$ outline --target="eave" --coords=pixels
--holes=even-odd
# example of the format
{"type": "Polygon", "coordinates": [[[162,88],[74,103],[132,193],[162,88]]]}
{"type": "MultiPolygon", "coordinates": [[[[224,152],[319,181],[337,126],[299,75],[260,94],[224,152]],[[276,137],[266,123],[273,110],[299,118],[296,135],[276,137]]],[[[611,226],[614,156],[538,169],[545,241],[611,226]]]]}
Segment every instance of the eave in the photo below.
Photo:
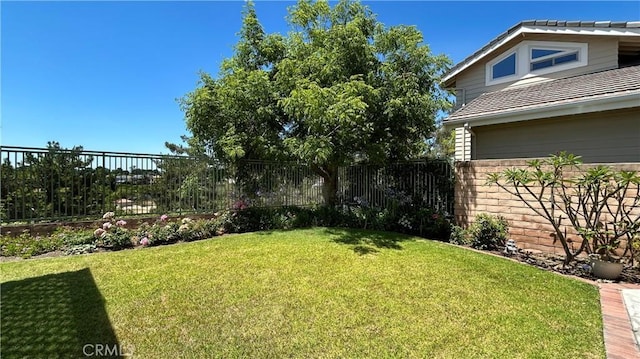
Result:
{"type": "Polygon", "coordinates": [[[640,90],[634,90],[622,93],[612,94],[606,94],[580,99],[547,104],[543,106],[538,105],[529,107],[523,107],[507,110],[487,112],[465,116],[458,116],[452,120],[444,119],[443,124],[447,129],[459,127],[466,124],[470,126],[482,126],[500,124],[554,117],[574,115],[596,112],[632,108],[638,108],[640,117],[640,90]]]}

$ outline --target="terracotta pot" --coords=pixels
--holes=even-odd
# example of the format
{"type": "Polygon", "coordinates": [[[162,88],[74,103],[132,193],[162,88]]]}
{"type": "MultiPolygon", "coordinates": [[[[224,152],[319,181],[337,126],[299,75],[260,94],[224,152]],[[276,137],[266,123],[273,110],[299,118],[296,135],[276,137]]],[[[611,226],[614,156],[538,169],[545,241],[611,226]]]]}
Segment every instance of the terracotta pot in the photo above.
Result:
{"type": "Polygon", "coordinates": [[[623,268],[623,264],[621,263],[610,262],[597,259],[593,259],[592,262],[592,271],[595,276],[602,279],[607,279],[612,280],[617,279],[620,275],[623,268]]]}

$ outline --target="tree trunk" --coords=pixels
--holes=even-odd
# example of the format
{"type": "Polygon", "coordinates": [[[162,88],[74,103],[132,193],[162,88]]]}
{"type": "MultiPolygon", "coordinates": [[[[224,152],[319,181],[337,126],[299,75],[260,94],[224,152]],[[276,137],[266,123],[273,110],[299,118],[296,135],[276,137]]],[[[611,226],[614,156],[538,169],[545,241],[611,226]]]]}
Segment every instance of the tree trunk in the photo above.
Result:
{"type": "Polygon", "coordinates": [[[323,184],[322,193],[325,205],[331,206],[335,206],[337,203],[337,195],[338,177],[338,173],[337,168],[322,168],[319,173],[322,177],[324,182],[323,184]]]}

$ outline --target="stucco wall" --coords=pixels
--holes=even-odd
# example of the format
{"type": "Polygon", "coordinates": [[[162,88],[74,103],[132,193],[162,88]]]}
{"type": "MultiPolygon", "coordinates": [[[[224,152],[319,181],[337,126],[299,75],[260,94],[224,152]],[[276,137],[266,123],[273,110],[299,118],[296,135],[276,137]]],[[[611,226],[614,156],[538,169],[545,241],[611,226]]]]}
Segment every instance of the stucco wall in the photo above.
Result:
{"type": "MultiPolygon", "coordinates": [[[[486,184],[487,173],[500,172],[507,168],[525,168],[527,159],[514,159],[512,160],[476,160],[468,162],[458,162],[455,166],[456,177],[454,211],[456,222],[465,228],[474,221],[476,215],[480,213],[488,213],[505,217],[509,223],[509,238],[514,239],[520,248],[541,250],[545,252],[563,254],[563,249],[559,243],[553,243],[554,235],[553,227],[527,207],[516,197],[509,194],[495,185],[490,186],[486,184]]],[[[617,170],[629,170],[640,171],[640,163],[607,164],[617,170]]],[[[569,238],[575,239],[575,245],[579,246],[580,240],[572,229],[567,228],[569,238]]],[[[628,197],[638,196],[637,192],[628,193],[628,197]]],[[[596,165],[583,165],[584,169],[596,165]]]]}

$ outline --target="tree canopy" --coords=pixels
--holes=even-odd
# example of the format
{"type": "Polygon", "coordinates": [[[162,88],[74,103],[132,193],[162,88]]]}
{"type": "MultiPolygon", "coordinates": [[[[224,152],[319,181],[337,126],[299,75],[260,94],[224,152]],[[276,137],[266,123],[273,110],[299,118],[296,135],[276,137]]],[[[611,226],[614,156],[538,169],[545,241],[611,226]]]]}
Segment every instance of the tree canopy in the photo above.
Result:
{"type": "Polygon", "coordinates": [[[450,107],[447,93],[439,87],[440,76],[451,62],[445,55],[433,55],[418,28],[403,25],[388,27],[379,22],[369,8],[356,1],[343,0],[331,7],[327,1],[301,0],[289,9],[288,20],[291,30],[286,36],[265,33],[251,1],[246,5],[238,42],[232,57],[224,60],[217,78],[201,72],[198,87],[183,97],[181,101],[188,130],[192,133],[191,144],[205,149],[220,161],[232,163],[242,159],[294,160],[307,164],[324,179],[325,202],[334,203],[338,167],[361,161],[378,164],[415,157],[425,153],[427,140],[435,129],[435,117],[450,107]]]}

